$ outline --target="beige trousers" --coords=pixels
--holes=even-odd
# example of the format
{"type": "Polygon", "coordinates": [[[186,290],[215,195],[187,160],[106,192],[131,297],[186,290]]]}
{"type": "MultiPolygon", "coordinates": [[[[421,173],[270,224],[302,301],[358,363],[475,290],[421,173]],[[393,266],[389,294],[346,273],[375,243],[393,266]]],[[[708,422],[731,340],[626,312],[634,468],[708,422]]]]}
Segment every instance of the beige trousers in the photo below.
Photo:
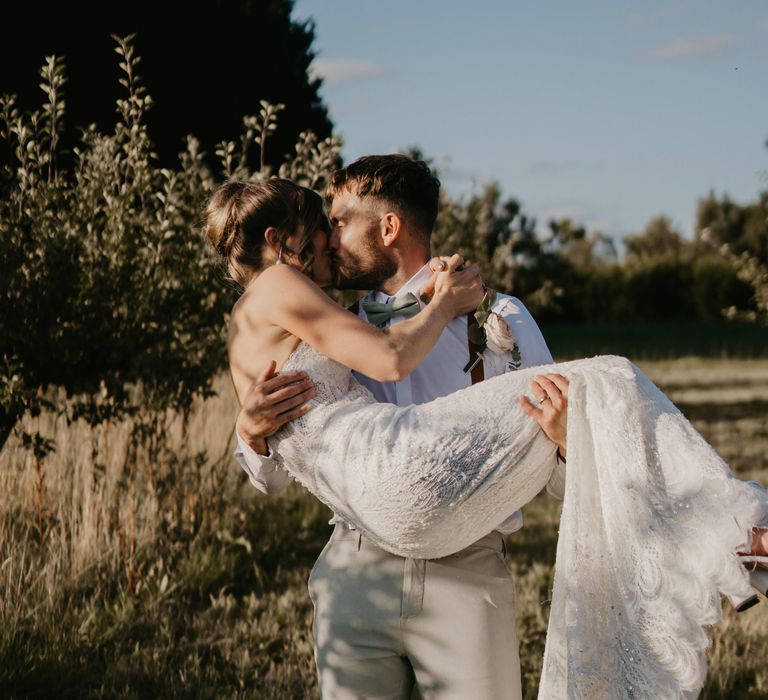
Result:
{"type": "Polygon", "coordinates": [[[338,524],[310,573],[309,589],[314,608],[313,634],[319,682],[323,700],[347,700],[352,698],[409,700],[415,684],[426,700],[519,700],[521,696],[518,644],[515,623],[515,593],[512,578],[505,562],[503,537],[496,531],[455,555],[433,560],[401,558],[376,547],[358,532],[338,524]]]}

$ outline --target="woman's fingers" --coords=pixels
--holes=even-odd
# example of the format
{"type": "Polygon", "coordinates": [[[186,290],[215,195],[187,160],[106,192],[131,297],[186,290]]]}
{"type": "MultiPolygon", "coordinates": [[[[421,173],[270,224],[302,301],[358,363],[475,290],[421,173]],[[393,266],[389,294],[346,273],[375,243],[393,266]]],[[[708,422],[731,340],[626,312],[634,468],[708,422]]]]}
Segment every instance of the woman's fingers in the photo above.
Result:
{"type": "Polygon", "coordinates": [[[446,270],[451,256],[435,256],[429,261],[429,265],[430,269],[434,272],[440,272],[446,270]]]}
{"type": "Polygon", "coordinates": [[[534,405],[527,396],[523,395],[518,398],[519,404],[524,412],[530,417],[540,424],[543,418],[543,411],[534,405]]]}
{"type": "Polygon", "coordinates": [[[546,377],[556,385],[560,391],[563,397],[567,399],[569,386],[569,381],[566,377],[561,374],[553,373],[548,373],[544,375],[546,377]]]}
{"type": "Polygon", "coordinates": [[[448,259],[447,267],[445,271],[450,272],[455,272],[464,262],[464,258],[458,254],[454,254],[448,259]]]}
{"type": "Polygon", "coordinates": [[[473,311],[481,304],[485,290],[483,286],[479,266],[475,264],[463,268],[464,258],[457,254],[448,258],[441,256],[430,260],[429,265],[433,272],[432,278],[422,287],[420,295],[422,300],[431,298],[436,294],[447,293],[453,298],[454,312],[456,316],[473,311]],[[445,266],[442,271],[434,271],[438,266],[445,266]]]}
{"type": "Polygon", "coordinates": [[[419,295],[426,304],[434,295],[436,282],[439,274],[437,271],[433,271],[430,278],[422,287],[419,295]]]}
{"type": "Polygon", "coordinates": [[[544,404],[551,403],[552,408],[556,410],[561,410],[564,404],[564,397],[558,385],[554,382],[546,375],[537,375],[533,381],[543,391],[545,396],[537,394],[544,404]],[[549,401],[544,400],[546,395],[549,401]]]}
{"type": "Polygon", "coordinates": [[[531,392],[539,403],[548,398],[546,391],[538,384],[534,378],[529,384],[529,388],[531,392]]]}
{"type": "MultiPolygon", "coordinates": [[[[533,395],[539,395],[543,393],[546,400],[542,404],[537,397],[538,407],[526,396],[519,397],[518,401],[522,410],[539,425],[546,436],[561,449],[565,455],[567,435],[567,423],[564,402],[560,409],[544,390],[537,382],[538,389],[533,395]]],[[[540,376],[541,383],[546,385],[546,377],[540,376]]],[[[557,391],[557,387],[552,383],[557,391]]]]}

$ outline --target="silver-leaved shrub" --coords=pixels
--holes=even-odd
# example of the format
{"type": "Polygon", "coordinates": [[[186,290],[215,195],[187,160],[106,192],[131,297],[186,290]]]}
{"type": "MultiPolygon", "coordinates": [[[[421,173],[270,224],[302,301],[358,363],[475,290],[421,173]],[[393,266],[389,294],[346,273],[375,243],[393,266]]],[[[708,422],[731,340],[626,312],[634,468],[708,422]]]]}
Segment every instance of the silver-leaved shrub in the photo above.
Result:
{"type": "MultiPolygon", "coordinates": [[[[232,177],[247,180],[267,179],[272,174],[261,158],[254,168],[246,159],[247,148],[255,141],[262,154],[282,106],[263,102],[260,115],[244,116],[242,139],[216,145],[222,173],[212,173],[206,165],[198,141],[190,134],[176,170],[156,166],[145,117],[153,104],[136,71],[140,58],[134,54],[133,36],[114,37],[126,95],[117,101],[118,120],[113,133],[100,133],[93,124],[83,130],[81,143],[74,151],[71,172],[61,168],[58,142],[66,112],[64,63],[60,57],[48,56],[40,72],[45,100],[41,110],[21,114],[13,94],[0,97],[0,134],[12,156],[0,175],[0,283],[3,301],[0,313],[0,447],[23,413],[54,407],[72,419],[81,417],[93,424],[139,411],[158,412],[170,407],[184,413],[195,395],[208,396],[212,379],[225,363],[223,330],[237,290],[201,233],[201,215],[204,201],[221,180],[232,177]]],[[[312,133],[302,133],[294,154],[286,158],[278,173],[318,189],[339,157],[340,141],[336,137],[320,141],[312,133]]],[[[43,455],[52,445],[27,434],[23,438],[43,455]]]]}

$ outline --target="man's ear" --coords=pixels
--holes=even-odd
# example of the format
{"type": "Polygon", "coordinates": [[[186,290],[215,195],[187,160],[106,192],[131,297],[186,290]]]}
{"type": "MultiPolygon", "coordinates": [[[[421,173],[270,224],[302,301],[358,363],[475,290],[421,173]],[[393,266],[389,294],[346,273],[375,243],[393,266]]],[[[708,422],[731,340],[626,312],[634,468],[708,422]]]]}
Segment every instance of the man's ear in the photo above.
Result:
{"type": "Polygon", "coordinates": [[[402,221],[399,215],[389,210],[381,219],[382,235],[382,240],[386,248],[389,247],[397,240],[401,233],[402,229],[402,221]]]}

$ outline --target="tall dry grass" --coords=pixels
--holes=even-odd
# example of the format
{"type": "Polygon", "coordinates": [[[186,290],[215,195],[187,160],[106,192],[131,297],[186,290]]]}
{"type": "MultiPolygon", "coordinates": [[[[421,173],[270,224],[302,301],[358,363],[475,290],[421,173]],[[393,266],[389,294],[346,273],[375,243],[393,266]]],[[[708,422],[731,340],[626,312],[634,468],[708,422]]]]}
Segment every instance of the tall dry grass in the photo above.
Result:
{"type": "MultiPolygon", "coordinates": [[[[217,397],[196,401],[187,420],[170,412],[157,421],[141,415],[95,428],[48,413],[24,419],[26,428],[56,440],[56,452],[39,461],[13,437],[0,454],[0,695],[11,697],[206,697],[295,698],[316,696],[310,632],[311,606],[305,589],[308,572],[329,531],[326,509],[294,486],[281,497],[267,498],[255,492],[231,457],[236,402],[227,376],[216,379],[217,397]]],[[[742,477],[768,482],[768,361],[677,360],[643,365],[742,477]]],[[[509,563],[517,584],[522,664],[527,698],[534,698],[544,642],[559,511],[557,502],[544,495],[528,506],[525,529],[509,538],[509,563]]],[[[768,692],[768,602],[740,616],[725,608],[724,622],[713,630],[710,675],[704,698],[764,698],[768,692]]]]}

